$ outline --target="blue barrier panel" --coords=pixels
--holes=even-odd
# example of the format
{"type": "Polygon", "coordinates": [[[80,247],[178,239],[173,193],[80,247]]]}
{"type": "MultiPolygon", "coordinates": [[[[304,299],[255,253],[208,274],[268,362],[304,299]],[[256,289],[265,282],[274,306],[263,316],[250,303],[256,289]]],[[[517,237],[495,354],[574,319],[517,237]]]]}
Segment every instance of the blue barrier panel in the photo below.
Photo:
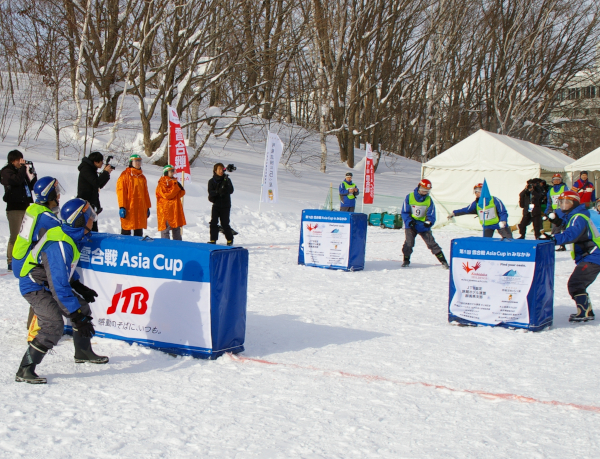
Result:
{"type": "Polygon", "coordinates": [[[83,283],[98,293],[96,301],[90,304],[98,336],[134,342],[170,353],[213,359],[226,352],[238,353],[244,350],[246,315],[248,264],[248,250],[241,248],[207,244],[96,233],[92,233],[92,238],[83,246],[78,267],[83,283]]]}
{"type": "Polygon", "coordinates": [[[340,212],[307,209],[302,211],[298,263],[323,268],[355,271],[364,269],[366,245],[367,222],[368,216],[362,213],[340,212]]]}
{"type": "Polygon", "coordinates": [[[555,255],[553,242],[536,240],[505,240],[477,237],[452,239],[448,321],[464,324],[498,326],[513,328],[523,328],[538,332],[553,323],[553,300],[555,255]]]}

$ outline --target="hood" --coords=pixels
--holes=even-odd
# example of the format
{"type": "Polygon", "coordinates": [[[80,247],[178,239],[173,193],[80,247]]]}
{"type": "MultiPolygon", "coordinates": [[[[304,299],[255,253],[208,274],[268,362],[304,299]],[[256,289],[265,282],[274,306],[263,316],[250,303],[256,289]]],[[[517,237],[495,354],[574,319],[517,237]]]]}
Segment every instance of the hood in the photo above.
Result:
{"type": "Polygon", "coordinates": [[[95,165],[88,157],[84,157],[82,161],[78,167],[79,172],[80,171],[85,168],[88,167],[94,168],[93,169],[95,172],[97,169],[95,165]]]}
{"type": "Polygon", "coordinates": [[[423,196],[418,193],[419,186],[417,186],[414,190],[414,196],[416,201],[420,202],[424,202],[427,197],[428,196],[423,196]]]}
{"type": "Polygon", "coordinates": [[[66,224],[62,224],[61,227],[64,232],[73,239],[73,241],[77,244],[81,242],[85,235],[85,227],[81,228],[73,228],[70,226],[66,224]]]}
{"type": "Polygon", "coordinates": [[[552,188],[555,190],[553,191],[558,191],[558,187],[559,188],[565,185],[565,184],[566,183],[562,182],[556,185],[552,185],[552,188]]]}
{"type": "Polygon", "coordinates": [[[124,172],[126,171],[132,175],[133,176],[139,176],[143,175],[143,173],[142,169],[137,169],[133,167],[127,167],[124,172]]]}

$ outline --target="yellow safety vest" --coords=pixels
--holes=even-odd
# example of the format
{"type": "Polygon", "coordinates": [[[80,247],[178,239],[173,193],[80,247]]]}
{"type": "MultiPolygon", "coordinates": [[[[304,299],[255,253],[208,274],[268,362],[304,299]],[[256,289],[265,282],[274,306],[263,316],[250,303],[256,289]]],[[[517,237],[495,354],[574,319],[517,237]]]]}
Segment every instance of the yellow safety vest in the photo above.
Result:
{"type": "Polygon", "coordinates": [[[73,259],[71,263],[71,269],[69,277],[71,277],[76,267],[80,257],[80,253],[76,245],[70,236],[69,236],[63,231],[61,227],[55,227],[48,230],[44,236],[37,242],[28,255],[20,272],[20,277],[25,277],[30,273],[32,269],[40,264],[39,260],[39,256],[45,244],[49,242],[66,242],[72,247],[73,253],[73,259]]]}

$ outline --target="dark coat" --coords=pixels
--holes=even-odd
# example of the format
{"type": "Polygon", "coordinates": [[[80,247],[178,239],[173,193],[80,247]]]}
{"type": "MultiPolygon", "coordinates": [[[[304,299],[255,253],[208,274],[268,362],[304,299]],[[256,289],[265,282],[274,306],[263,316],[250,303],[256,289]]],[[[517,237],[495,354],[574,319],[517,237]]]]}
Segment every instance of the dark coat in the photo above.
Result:
{"type": "Polygon", "coordinates": [[[519,196],[519,204],[523,211],[524,214],[529,212],[529,205],[534,203],[534,208],[531,213],[534,215],[541,215],[541,203],[543,196],[543,192],[539,188],[534,186],[531,190],[524,189],[519,196]]]}
{"type": "Polygon", "coordinates": [[[234,191],[232,183],[228,175],[224,174],[222,177],[215,174],[208,182],[208,200],[213,203],[213,206],[221,208],[231,208],[231,200],[230,196],[234,191]]]}
{"type": "Polygon", "coordinates": [[[7,204],[6,211],[19,210],[26,210],[29,205],[33,202],[32,194],[31,192],[37,180],[35,173],[32,181],[27,175],[27,165],[23,165],[18,169],[11,164],[8,164],[0,170],[0,181],[4,187],[5,191],[3,199],[7,204]]]}
{"type": "Polygon", "coordinates": [[[84,157],[81,163],[78,167],[79,172],[77,192],[77,197],[88,201],[95,210],[97,212],[101,207],[99,199],[99,190],[105,186],[110,179],[110,175],[109,172],[103,170],[99,175],[97,169],[93,162],[88,158],[84,157]]]}

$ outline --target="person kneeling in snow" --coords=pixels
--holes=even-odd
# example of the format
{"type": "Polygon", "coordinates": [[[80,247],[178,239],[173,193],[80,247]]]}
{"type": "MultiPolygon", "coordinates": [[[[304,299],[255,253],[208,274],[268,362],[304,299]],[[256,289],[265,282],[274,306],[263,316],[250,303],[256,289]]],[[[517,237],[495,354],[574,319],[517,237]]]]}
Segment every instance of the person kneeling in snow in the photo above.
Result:
{"type": "Polygon", "coordinates": [[[95,301],[97,293],[80,282],[78,274],[75,270],[80,256],[79,248],[85,235],[89,233],[96,218],[96,214],[87,201],[76,198],[66,202],[61,211],[62,225],[49,229],[29,253],[21,269],[19,282],[20,292],[32,307],[37,318],[37,329],[35,333],[30,333],[28,349],[23,357],[15,378],[16,382],[25,382],[33,384],[46,384],[46,378],[39,377],[35,372],[36,366],[40,364],[47,352],[57,344],[63,333],[63,316],[70,317],[73,328],[73,341],[75,348],[75,363],[108,364],[108,357],[96,355],[91,346],[91,337],[95,334],[89,303],[95,301]]]}
{"type": "Polygon", "coordinates": [[[402,250],[404,257],[402,267],[408,267],[415,242],[416,235],[419,234],[433,254],[436,256],[444,268],[448,269],[449,267],[441,248],[436,242],[431,231],[431,227],[435,224],[436,218],[435,206],[429,194],[433,185],[428,179],[423,179],[411,194],[406,196],[401,214],[405,227],[405,241],[402,250]]]}
{"type": "Polygon", "coordinates": [[[183,207],[181,200],[186,193],[182,185],[174,176],[175,170],[172,165],[167,164],[163,169],[163,175],[160,179],[156,188],[158,229],[161,233],[161,238],[170,239],[170,233],[172,230],[173,240],[182,240],[181,229],[186,223],[183,207]]]}
{"type": "Polygon", "coordinates": [[[564,232],[549,237],[558,245],[573,244],[571,255],[577,265],[568,281],[568,291],[576,304],[577,312],[570,315],[569,322],[584,322],[595,318],[589,296],[586,291],[588,286],[594,282],[600,272],[600,233],[590,218],[590,214],[586,207],[585,203],[580,203],[580,195],[572,191],[564,191],[558,199],[559,209],[556,210],[555,215],[549,215],[552,222],[565,227],[564,232]]]}
{"type": "Polygon", "coordinates": [[[483,183],[478,183],[474,188],[475,200],[468,206],[464,208],[455,210],[448,215],[448,219],[463,215],[472,214],[478,215],[480,223],[484,232],[484,237],[493,237],[496,229],[502,238],[512,239],[512,232],[507,225],[508,214],[504,205],[501,200],[496,197],[491,197],[490,202],[486,204],[484,209],[480,208],[478,203],[481,193],[483,187],[483,183]],[[485,212],[485,221],[484,219],[485,212]]]}

